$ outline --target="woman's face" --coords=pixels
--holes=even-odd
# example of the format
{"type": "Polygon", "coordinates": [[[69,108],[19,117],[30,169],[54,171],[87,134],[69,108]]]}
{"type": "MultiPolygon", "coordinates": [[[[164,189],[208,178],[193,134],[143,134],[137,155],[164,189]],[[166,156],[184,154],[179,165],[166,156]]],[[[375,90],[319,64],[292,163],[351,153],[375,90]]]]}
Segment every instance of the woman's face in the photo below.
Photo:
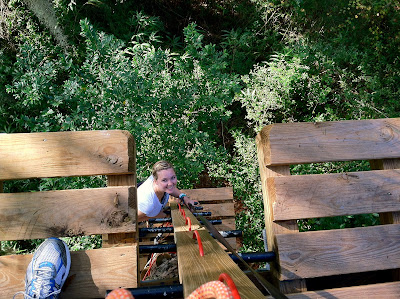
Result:
{"type": "Polygon", "coordinates": [[[155,182],[159,190],[160,191],[165,192],[170,194],[175,189],[177,182],[177,178],[175,172],[171,167],[170,169],[162,170],[157,172],[157,176],[158,176],[157,180],[155,180],[155,182]]]}

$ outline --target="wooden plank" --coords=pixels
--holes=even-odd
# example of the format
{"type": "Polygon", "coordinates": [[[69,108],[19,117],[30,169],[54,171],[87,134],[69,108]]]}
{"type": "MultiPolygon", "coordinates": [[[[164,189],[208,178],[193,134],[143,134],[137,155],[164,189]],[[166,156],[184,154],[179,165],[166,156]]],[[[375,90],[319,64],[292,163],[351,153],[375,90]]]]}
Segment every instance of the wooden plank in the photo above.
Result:
{"type": "MultiPolygon", "coordinates": [[[[135,200],[130,201],[130,209],[137,210],[137,200],[136,177],[136,169],[134,169],[134,173],[127,175],[121,175],[107,176],[107,186],[135,186],[135,190],[133,195],[135,200]]],[[[103,234],[102,239],[103,243],[102,244],[103,247],[108,247],[113,246],[116,244],[125,244],[129,245],[137,243],[137,238],[136,233],[126,231],[124,232],[108,234],[103,234]]],[[[135,223],[135,227],[137,227],[137,212],[136,212],[134,221],[135,223]]]]}
{"type": "Polygon", "coordinates": [[[400,282],[390,282],[386,283],[382,283],[370,285],[366,285],[323,290],[317,291],[312,291],[296,294],[287,294],[287,297],[291,299],[315,299],[319,298],[330,299],[337,299],[344,298],[342,299],[353,298],[361,298],[365,299],[372,298],[376,299],[377,298],[387,299],[392,298],[399,298],[400,290],[400,282]]]}
{"type": "Polygon", "coordinates": [[[275,124],[264,127],[259,134],[267,141],[262,145],[265,147],[264,165],[283,165],[335,161],[366,160],[392,158],[396,158],[400,157],[400,118],[393,118],[391,119],[359,120],[344,121],[305,123],[289,123],[275,124]]]}
{"type": "Polygon", "coordinates": [[[175,230],[175,238],[177,246],[178,266],[180,282],[184,285],[184,298],[191,294],[196,288],[209,281],[218,280],[219,275],[224,272],[230,275],[235,283],[242,298],[263,298],[262,294],[257,288],[215,241],[204,228],[200,228],[200,225],[196,218],[185,208],[186,214],[192,221],[192,230],[197,229],[201,237],[205,255],[202,258],[199,254],[198,244],[192,239],[193,231],[188,231],[188,227],[175,205],[171,205],[173,222],[175,230]]]}
{"type": "MultiPolygon", "coordinates": [[[[290,167],[286,165],[282,166],[265,166],[265,159],[268,149],[266,145],[268,141],[263,134],[259,133],[256,138],[257,152],[260,171],[261,182],[264,206],[265,227],[267,235],[267,242],[268,250],[276,252],[278,258],[276,262],[270,263],[271,274],[276,278],[280,277],[280,271],[278,249],[276,245],[275,234],[286,234],[299,233],[298,226],[296,220],[291,220],[275,222],[273,220],[273,212],[274,198],[270,189],[267,183],[268,178],[284,176],[290,176],[290,167]]],[[[279,287],[282,293],[287,293],[299,292],[307,290],[305,279],[296,279],[291,281],[283,281],[279,282],[279,287]]]]}
{"type": "Polygon", "coordinates": [[[77,176],[98,175],[130,173],[134,170],[135,164],[133,157],[133,145],[134,141],[132,136],[128,131],[115,130],[113,131],[90,131],[68,132],[27,133],[9,134],[0,134],[0,180],[48,177],[77,176]]]}
{"type": "Polygon", "coordinates": [[[274,221],[281,220],[300,219],[361,214],[400,211],[400,170],[378,170],[376,171],[355,172],[335,174],[309,175],[269,178],[268,182],[274,202],[273,207],[273,216],[274,221]]]}
{"type": "MultiPolygon", "coordinates": [[[[135,245],[131,247],[124,247],[104,249],[98,249],[85,251],[71,252],[71,269],[65,285],[65,290],[61,294],[60,298],[104,298],[106,291],[121,287],[129,288],[133,288],[137,287],[136,251],[135,245]]],[[[10,256],[0,256],[0,293],[3,298],[11,298],[16,292],[24,290],[24,280],[27,267],[33,255],[14,255],[10,256]]]]}
{"type": "MultiPolygon", "coordinates": [[[[233,249],[237,250],[238,245],[237,244],[237,238],[233,237],[231,238],[225,238],[225,239],[228,243],[233,249]]],[[[215,238],[215,240],[221,248],[225,251],[229,251],[224,245],[217,240],[215,238]]]]}
{"type": "Polygon", "coordinates": [[[106,188],[49,191],[25,193],[0,193],[0,240],[16,240],[66,236],[98,234],[109,232],[136,232],[136,208],[135,187],[110,187],[106,188]],[[116,196],[118,200],[116,205],[116,196]]]}
{"type": "Polygon", "coordinates": [[[287,235],[289,234],[276,235],[279,251],[279,257],[281,269],[281,275],[280,279],[285,280],[326,276],[362,272],[400,268],[400,224],[369,227],[323,231],[307,232],[287,235]]]}
{"type": "Polygon", "coordinates": [[[215,228],[219,231],[223,231],[234,230],[236,229],[235,218],[224,218],[226,219],[222,219],[222,222],[223,223],[214,225],[215,228]]]}
{"type": "MultiPolygon", "coordinates": [[[[236,229],[235,218],[225,218],[223,219],[222,220],[222,224],[216,225],[213,226],[219,231],[223,231],[234,230],[236,229]]],[[[238,245],[237,244],[237,238],[225,238],[226,241],[230,244],[233,249],[237,249],[238,245]]],[[[216,240],[220,245],[223,249],[224,250],[228,250],[223,245],[216,240]]]]}
{"type": "Polygon", "coordinates": [[[203,210],[199,210],[198,212],[211,212],[211,216],[210,216],[206,218],[213,219],[223,217],[230,217],[235,216],[234,206],[234,202],[226,202],[228,203],[208,204],[200,204],[203,208],[203,210]]]}
{"type": "Polygon", "coordinates": [[[190,189],[186,189],[180,190],[183,192],[188,195],[191,199],[196,200],[200,202],[207,201],[226,201],[233,200],[233,188],[231,187],[222,187],[220,188],[212,188],[190,189]]]}

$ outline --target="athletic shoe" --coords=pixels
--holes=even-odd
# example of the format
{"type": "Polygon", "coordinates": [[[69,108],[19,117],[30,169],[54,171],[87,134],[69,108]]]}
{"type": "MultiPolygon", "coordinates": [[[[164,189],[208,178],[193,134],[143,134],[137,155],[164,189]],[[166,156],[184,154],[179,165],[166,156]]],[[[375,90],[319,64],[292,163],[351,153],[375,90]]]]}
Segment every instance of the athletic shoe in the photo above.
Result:
{"type": "Polygon", "coordinates": [[[45,299],[53,299],[57,298],[65,281],[68,276],[71,264],[70,252],[66,243],[59,239],[55,238],[49,238],[40,245],[35,252],[31,261],[28,267],[25,279],[25,292],[19,292],[24,294],[26,299],[36,298],[45,299]]]}

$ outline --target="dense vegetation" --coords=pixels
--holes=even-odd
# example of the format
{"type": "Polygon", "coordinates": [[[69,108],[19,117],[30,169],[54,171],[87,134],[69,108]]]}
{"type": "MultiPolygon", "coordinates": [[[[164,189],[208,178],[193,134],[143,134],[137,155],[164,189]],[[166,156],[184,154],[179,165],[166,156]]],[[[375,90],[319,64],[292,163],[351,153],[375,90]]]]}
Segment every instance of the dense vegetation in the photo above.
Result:
{"type": "MultiPolygon", "coordinates": [[[[181,187],[233,185],[236,200],[243,209],[237,220],[237,226],[245,231],[243,250],[257,251],[262,248],[263,209],[254,138],[256,134],[266,123],[395,117],[399,114],[400,61],[399,57],[400,33],[400,7],[396,1],[384,0],[218,0],[173,0],[121,1],[101,0],[77,1],[56,0],[27,1],[0,1],[0,133],[74,130],[127,129],[135,136],[137,146],[137,163],[139,180],[146,177],[152,164],[161,158],[169,160],[176,165],[181,187]]],[[[4,183],[5,191],[45,190],[68,187],[97,186],[105,183],[101,178],[79,178],[68,180],[34,180],[4,183]]],[[[372,223],[377,219],[369,215],[362,218],[346,217],[339,220],[312,220],[300,223],[302,229],[342,227],[362,221],[361,225],[372,223]]],[[[328,164],[293,167],[294,172],[316,173],[369,167],[363,162],[346,165],[328,164]]],[[[18,249],[30,249],[29,243],[6,243],[18,249]]],[[[80,240],[82,248],[98,242],[89,239],[80,240]]]]}

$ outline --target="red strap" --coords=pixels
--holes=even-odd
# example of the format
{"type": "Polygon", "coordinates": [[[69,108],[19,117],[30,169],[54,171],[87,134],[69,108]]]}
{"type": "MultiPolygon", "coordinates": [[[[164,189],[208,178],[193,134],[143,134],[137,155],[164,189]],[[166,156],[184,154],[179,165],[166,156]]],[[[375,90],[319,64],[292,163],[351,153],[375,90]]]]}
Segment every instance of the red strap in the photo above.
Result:
{"type": "Polygon", "coordinates": [[[234,282],[230,276],[226,273],[221,273],[219,277],[219,281],[223,282],[224,281],[226,282],[231,291],[234,298],[235,299],[240,299],[240,296],[236,286],[234,282]]]}

